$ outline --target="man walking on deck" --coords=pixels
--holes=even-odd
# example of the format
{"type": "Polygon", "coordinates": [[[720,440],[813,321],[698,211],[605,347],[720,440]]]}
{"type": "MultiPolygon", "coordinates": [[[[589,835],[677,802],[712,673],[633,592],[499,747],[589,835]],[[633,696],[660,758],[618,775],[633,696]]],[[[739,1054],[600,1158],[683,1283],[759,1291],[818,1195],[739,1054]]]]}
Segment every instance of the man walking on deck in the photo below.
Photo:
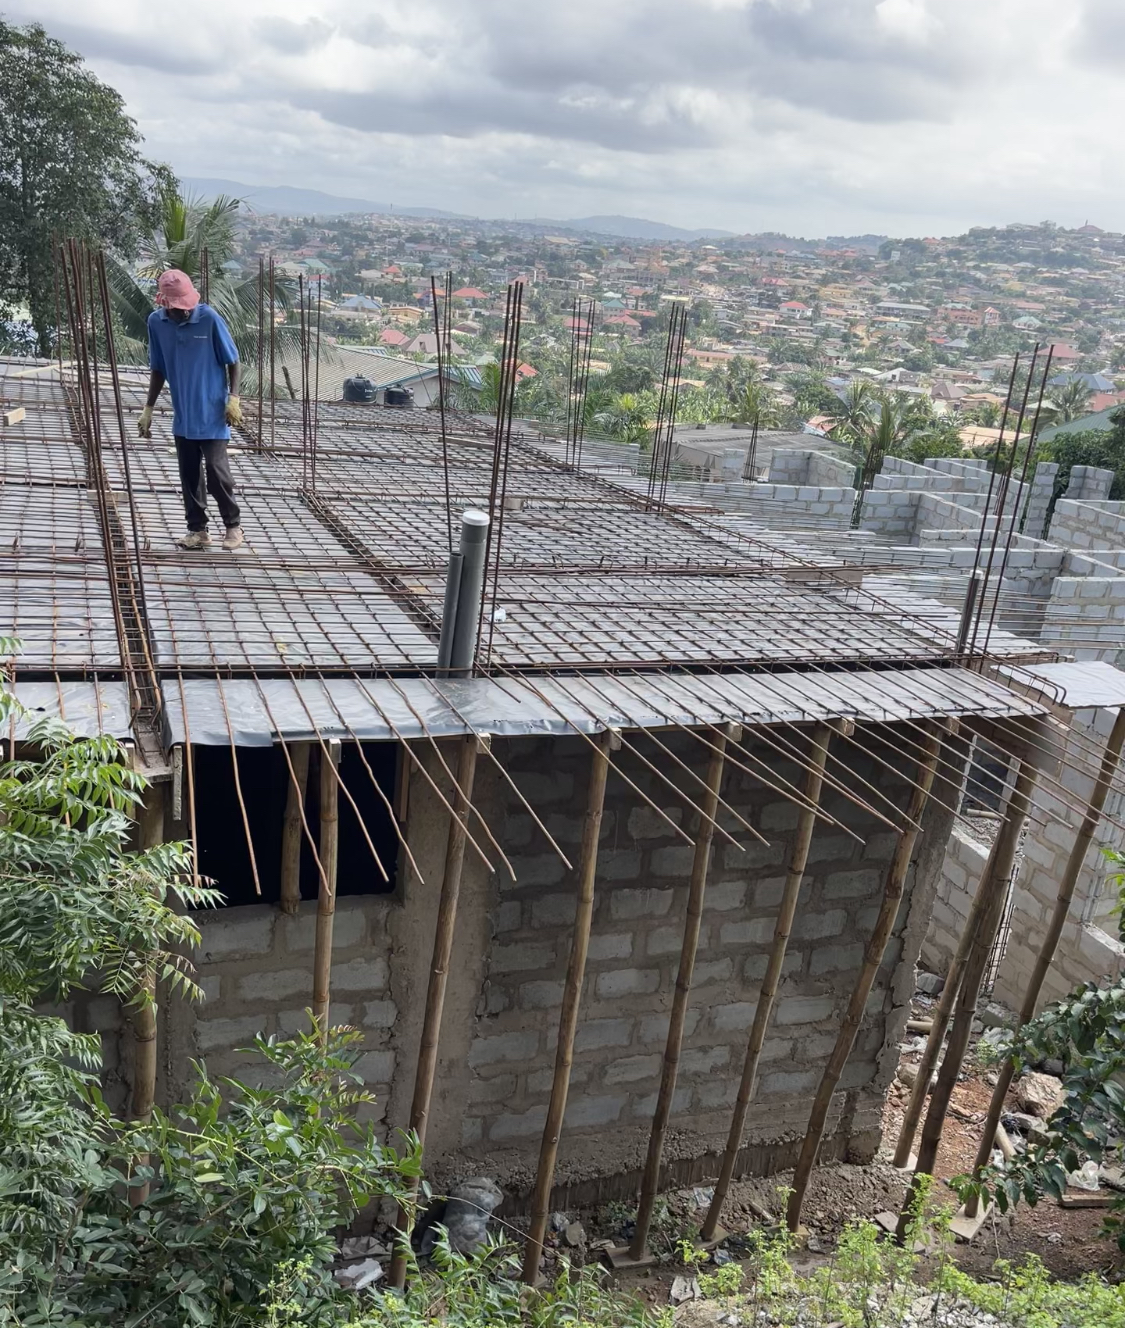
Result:
{"type": "Polygon", "coordinates": [[[153,407],[167,381],[173,404],[173,426],[188,532],[178,543],[183,549],[203,549],[210,545],[206,504],[206,491],[214,497],[225,527],[222,547],[234,551],[244,542],[227,451],[231,425],[242,425],[242,414],[238,395],[239,367],[238,353],[225,320],[201,299],[188,274],[174,269],[163,272],[157,281],[156,309],[148,318],[150,378],[147,400],[138,423],[140,436],[150,438],[153,407]]]}

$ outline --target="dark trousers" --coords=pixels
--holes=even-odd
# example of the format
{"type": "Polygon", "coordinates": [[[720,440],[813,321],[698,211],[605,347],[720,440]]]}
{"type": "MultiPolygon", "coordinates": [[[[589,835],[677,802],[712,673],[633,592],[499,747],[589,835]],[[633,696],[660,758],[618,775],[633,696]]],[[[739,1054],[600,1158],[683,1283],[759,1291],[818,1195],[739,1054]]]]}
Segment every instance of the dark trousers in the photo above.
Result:
{"type": "Polygon", "coordinates": [[[208,522],[204,484],[204,465],[206,472],[206,490],[214,498],[225,526],[229,528],[240,525],[240,510],[234,498],[234,484],[229,462],[227,439],[196,440],[176,436],[175,441],[188,530],[193,532],[206,530],[208,522]]]}

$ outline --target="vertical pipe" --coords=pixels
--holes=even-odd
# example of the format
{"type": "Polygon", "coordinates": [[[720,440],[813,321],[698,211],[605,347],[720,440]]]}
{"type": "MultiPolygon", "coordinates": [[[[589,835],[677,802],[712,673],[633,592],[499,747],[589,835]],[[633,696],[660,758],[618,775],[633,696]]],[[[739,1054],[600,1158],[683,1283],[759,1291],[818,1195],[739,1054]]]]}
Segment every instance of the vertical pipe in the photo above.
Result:
{"type": "MultiPolygon", "coordinates": [[[[479,740],[474,733],[461,738],[456,784],[447,840],[445,863],[439,903],[409,1126],[424,1147],[437,1062],[437,1058],[446,987],[456,921],[469,814],[473,789],[479,740]]],[[[399,1232],[389,1274],[389,1285],[400,1289],[405,1285],[408,1211],[400,1204],[396,1225],[399,1232]]],[[[415,1179],[411,1183],[413,1194],[418,1193],[415,1179]]]]}
{"type": "Polygon", "coordinates": [[[925,809],[933,783],[942,745],[942,732],[928,726],[922,746],[922,754],[907,815],[909,821],[900,832],[898,844],[888,871],[878,915],[865,949],[863,960],[833,1051],[824,1069],[810,1115],[809,1123],[796,1167],[787,1209],[787,1225],[792,1232],[799,1227],[803,1201],[823,1137],[832,1097],[851,1053],[874,981],[885,954],[902,901],[906,877],[920,831],[916,827],[925,809]]]}
{"type": "Polygon", "coordinates": [[[830,725],[818,724],[813,733],[803,792],[806,801],[801,809],[766,970],[760,989],[753,1023],[749,1036],[739,1090],[718,1180],[700,1235],[703,1242],[714,1239],[741,1147],[747,1112],[755,1091],[757,1071],[779,984],[815,825],[831,733],[830,725]]]}
{"type": "MultiPolygon", "coordinates": [[[[157,1067],[157,1030],[156,975],[155,967],[144,978],[143,1003],[137,1006],[133,1015],[134,1056],[133,1061],[133,1078],[130,1101],[130,1119],[145,1124],[151,1119],[154,1102],[157,1067]]],[[[154,848],[165,841],[165,785],[149,784],[139,810],[138,821],[138,844],[142,851],[154,848]]],[[[135,1205],[145,1201],[149,1191],[148,1181],[130,1188],[130,1201],[135,1205]]],[[[142,1167],[149,1163],[149,1155],[137,1155],[136,1164],[142,1167]]]]}
{"type": "Polygon", "coordinates": [[[319,766],[319,852],[322,868],[316,920],[314,962],[313,1013],[321,1042],[326,1041],[328,1029],[333,930],[336,899],[336,885],[338,854],[338,781],[335,770],[341,759],[341,742],[337,739],[327,740],[322,748],[319,766]]]}
{"type": "Polygon", "coordinates": [[[947,1110],[966,1052],[984,973],[1003,913],[1006,896],[1002,883],[1010,878],[1036,777],[1035,769],[1025,759],[1020,764],[1005,816],[982,878],[985,902],[968,948],[946,1051],[930,1101],[923,1128],[914,1174],[900,1215],[897,1233],[899,1240],[904,1240],[920,1176],[932,1175],[947,1110]]]}
{"type": "Polygon", "coordinates": [[[541,1145],[532,1205],[531,1221],[523,1255],[522,1280],[533,1286],[538,1276],[549,1210],[558,1147],[565,1113],[581,993],[587,956],[593,908],[598,849],[610,755],[615,735],[613,730],[606,730],[597,740],[592,752],[581,852],[578,869],[578,893],[576,914],[561,1009],[553,1081],[541,1145]]]}
{"type": "Polygon", "coordinates": [[[457,607],[460,594],[460,585],[465,555],[459,551],[451,551],[448,558],[447,575],[443,606],[437,663],[440,676],[448,676],[450,661],[452,656],[457,607]]]}
{"type": "MultiPolygon", "coordinates": [[[[1109,739],[1104,749],[1100,767],[1087,808],[1059,884],[1052,916],[1042,940],[1038,956],[1024,995],[1019,1015],[1020,1028],[1034,1018],[1040,993],[1057,948],[1072,903],[1077,881],[1097,827],[1125,740],[1125,707],[1118,711],[1109,739]]],[[[974,1173],[979,1175],[988,1162],[1001,1118],[1005,1098],[1015,1072],[1015,1063],[1009,1058],[1001,1066],[990,1104],[981,1143],[974,1164],[974,1173]]],[[[974,1196],[965,1207],[968,1215],[974,1217],[978,1202],[974,1196]]]]}
{"type": "Polygon", "coordinates": [[[477,509],[469,509],[463,514],[460,549],[463,560],[449,667],[454,676],[467,677],[473,667],[481,617],[486,569],[487,536],[490,526],[490,518],[486,513],[477,509]]]}
{"type": "Polygon", "coordinates": [[[290,743],[290,753],[293,777],[288,784],[286,805],[283,820],[280,877],[280,909],[291,916],[297,913],[300,901],[300,862],[303,822],[302,814],[309,769],[310,742],[290,743]]]}
{"type": "Polygon", "coordinates": [[[730,724],[717,731],[708,766],[704,796],[700,804],[701,820],[695,841],[693,863],[688,892],[685,927],[666,1043],[660,1084],[642,1180],[634,1237],[629,1250],[630,1259],[637,1261],[644,1256],[652,1214],[658,1191],[664,1140],[675,1090],[685,1022],[698,943],[719,795],[724,767],[727,738],[738,741],[740,730],[730,724]]]}

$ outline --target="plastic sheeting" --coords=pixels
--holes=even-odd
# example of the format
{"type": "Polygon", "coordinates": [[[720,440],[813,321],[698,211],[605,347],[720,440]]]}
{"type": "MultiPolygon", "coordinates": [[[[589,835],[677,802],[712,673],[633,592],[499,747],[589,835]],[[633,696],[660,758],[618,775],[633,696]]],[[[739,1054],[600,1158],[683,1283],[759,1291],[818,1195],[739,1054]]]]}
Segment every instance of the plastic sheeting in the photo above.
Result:
{"type": "Polygon", "coordinates": [[[47,716],[61,718],[78,737],[90,737],[104,734],[123,739],[131,737],[130,718],[127,690],[122,682],[37,682],[17,681],[14,690],[16,698],[30,713],[27,719],[17,719],[15,735],[18,740],[25,738],[30,727],[38,720],[47,716]]]}
{"type": "Polygon", "coordinates": [[[165,744],[267,746],[279,736],[290,742],[333,736],[346,740],[384,740],[455,736],[472,732],[500,736],[599,732],[608,727],[643,728],[712,724],[732,720],[752,726],[850,717],[859,722],[890,722],[914,718],[972,715],[991,717],[1044,714],[1043,707],[978,674],[959,669],[910,669],[884,672],[612,675],[462,680],[400,679],[184,680],[164,685],[165,744]]]}
{"type": "Polygon", "coordinates": [[[1101,707],[1112,708],[1125,705],[1125,672],[1105,661],[1063,661],[1025,666],[1018,669],[1003,668],[999,671],[1011,677],[1015,685],[1039,688],[1048,698],[1069,709],[1076,710],[1101,707]]]}

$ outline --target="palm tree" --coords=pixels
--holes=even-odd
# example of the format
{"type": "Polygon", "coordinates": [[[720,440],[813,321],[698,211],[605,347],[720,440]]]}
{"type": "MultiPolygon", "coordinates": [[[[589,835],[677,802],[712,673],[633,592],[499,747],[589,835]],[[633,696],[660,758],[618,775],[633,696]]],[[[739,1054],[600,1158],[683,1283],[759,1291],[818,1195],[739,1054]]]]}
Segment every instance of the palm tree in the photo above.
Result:
{"type": "Polygon", "coordinates": [[[869,380],[856,379],[849,383],[843,397],[837,399],[837,403],[828,410],[837,420],[831,431],[832,437],[837,440],[855,443],[861,440],[870,427],[873,409],[879,399],[869,380]]]}
{"type": "Polygon", "coordinates": [[[743,425],[757,424],[759,428],[767,428],[776,427],[779,421],[779,413],[775,396],[757,377],[750,376],[744,384],[732,403],[727,416],[731,422],[743,425]]]}
{"type": "Polygon", "coordinates": [[[627,442],[644,444],[650,431],[649,412],[642,394],[624,393],[617,396],[609,408],[595,416],[595,423],[608,433],[627,442]]]}
{"type": "MultiPolygon", "coordinates": [[[[206,263],[208,302],[226,321],[244,365],[258,366],[258,277],[236,278],[223,268],[235,255],[235,221],[241,200],[221,197],[208,204],[185,198],[177,189],[168,189],[160,199],[159,233],[150,234],[142,241],[139,261],[133,269],[112,258],[107,265],[115,312],[120,328],[119,354],[144,361],[147,345],[147,320],[154,308],[150,286],[162,272],[174,267],[187,273],[197,285],[201,284],[206,263]]],[[[275,331],[276,355],[299,355],[300,333],[296,326],[280,326],[275,331]]],[[[274,290],[276,306],[286,311],[294,307],[297,292],[291,279],[275,277],[274,290]]],[[[327,358],[332,352],[323,345],[320,353],[327,358]]]]}
{"type": "Polygon", "coordinates": [[[1083,379],[1076,376],[1054,391],[1052,398],[1054,409],[1054,423],[1065,424],[1079,418],[1086,413],[1092,390],[1083,379]]]}

